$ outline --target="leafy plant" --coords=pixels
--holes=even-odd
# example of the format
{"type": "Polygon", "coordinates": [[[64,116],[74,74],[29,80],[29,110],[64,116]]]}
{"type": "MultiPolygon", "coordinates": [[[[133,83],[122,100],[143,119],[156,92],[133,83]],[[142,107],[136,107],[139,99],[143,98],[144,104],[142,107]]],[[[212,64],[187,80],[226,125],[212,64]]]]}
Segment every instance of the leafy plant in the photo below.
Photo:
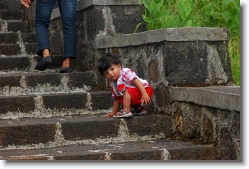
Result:
{"type": "MultiPolygon", "coordinates": [[[[240,1],[238,0],[178,0],[139,0],[140,4],[144,6],[144,12],[141,16],[146,24],[147,30],[151,30],[174,27],[227,27],[230,32],[229,49],[228,49],[232,67],[233,80],[236,85],[240,85],[240,1]]],[[[141,23],[137,26],[135,32],[141,23]]]]}

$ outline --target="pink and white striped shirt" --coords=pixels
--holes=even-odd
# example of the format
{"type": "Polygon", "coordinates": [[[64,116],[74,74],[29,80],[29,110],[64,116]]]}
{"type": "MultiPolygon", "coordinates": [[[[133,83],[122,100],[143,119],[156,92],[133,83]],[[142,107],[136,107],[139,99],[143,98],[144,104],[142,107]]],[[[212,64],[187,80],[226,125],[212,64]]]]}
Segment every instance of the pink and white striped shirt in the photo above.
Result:
{"type": "Polygon", "coordinates": [[[148,82],[147,81],[140,78],[136,75],[134,71],[128,68],[123,68],[120,70],[120,74],[117,80],[118,81],[110,82],[110,86],[112,91],[112,97],[115,99],[120,97],[123,96],[123,92],[125,89],[126,88],[135,88],[137,87],[130,82],[135,78],[139,80],[143,85],[145,88],[150,86],[148,82]]]}

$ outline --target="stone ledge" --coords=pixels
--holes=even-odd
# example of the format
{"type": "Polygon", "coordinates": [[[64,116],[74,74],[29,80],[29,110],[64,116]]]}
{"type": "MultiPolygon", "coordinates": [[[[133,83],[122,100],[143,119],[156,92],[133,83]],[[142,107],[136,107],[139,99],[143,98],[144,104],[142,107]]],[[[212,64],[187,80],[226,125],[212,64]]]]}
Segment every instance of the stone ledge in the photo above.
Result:
{"type": "Polygon", "coordinates": [[[204,28],[169,28],[158,30],[153,30],[139,33],[135,33],[122,35],[112,36],[108,37],[96,38],[94,42],[95,43],[94,45],[96,49],[105,48],[116,47],[135,46],[144,44],[155,43],[165,41],[177,41],[181,42],[192,41],[228,41],[229,37],[228,33],[228,29],[224,28],[206,27],[202,27],[204,28]]]}
{"type": "MultiPolygon", "coordinates": [[[[121,5],[139,5],[139,4],[138,0],[124,0],[126,1],[120,0],[107,0],[109,1],[103,0],[78,0],[77,4],[77,8],[76,11],[80,11],[85,9],[91,6],[98,6],[102,5],[104,6],[121,5]]],[[[52,20],[53,19],[60,17],[60,15],[59,8],[55,8],[53,11],[50,19],[52,20]]]]}
{"type": "Polygon", "coordinates": [[[179,87],[171,88],[171,99],[174,101],[195,102],[193,103],[197,104],[212,107],[227,110],[231,110],[240,111],[240,87],[236,86],[218,86],[214,87],[198,87],[200,88],[194,87],[179,87]]]}

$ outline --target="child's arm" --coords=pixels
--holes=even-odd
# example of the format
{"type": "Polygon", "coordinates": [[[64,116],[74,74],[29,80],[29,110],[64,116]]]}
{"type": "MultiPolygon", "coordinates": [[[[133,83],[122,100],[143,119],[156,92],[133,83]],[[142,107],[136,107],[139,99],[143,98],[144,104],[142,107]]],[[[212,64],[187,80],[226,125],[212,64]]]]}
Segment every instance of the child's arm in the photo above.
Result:
{"type": "Polygon", "coordinates": [[[114,99],[113,104],[112,112],[110,112],[105,116],[108,118],[110,118],[114,116],[118,110],[119,106],[119,99],[114,99]]]}
{"type": "Polygon", "coordinates": [[[140,103],[141,101],[141,104],[150,104],[150,98],[147,93],[143,85],[139,80],[135,78],[136,79],[134,79],[130,82],[137,87],[141,94],[142,95],[140,103]]]}

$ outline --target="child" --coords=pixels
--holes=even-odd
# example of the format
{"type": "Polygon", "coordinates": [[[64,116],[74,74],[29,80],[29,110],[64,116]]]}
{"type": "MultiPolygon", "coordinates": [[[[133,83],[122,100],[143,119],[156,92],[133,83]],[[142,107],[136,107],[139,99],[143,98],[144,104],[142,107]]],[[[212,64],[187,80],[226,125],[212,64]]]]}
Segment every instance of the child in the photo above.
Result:
{"type": "Polygon", "coordinates": [[[116,55],[111,53],[106,53],[99,61],[98,69],[100,73],[106,77],[110,83],[112,94],[113,100],[114,98],[112,112],[109,112],[105,117],[110,118],[114,116],[119,117],[129,117],[133,115],[143,115],[147,113],[145,109],[142,105],[144,104],[148,105],[150,103],[153,92],[152,88],[147,81],[140,78],[130,69],[126,68],[122,68],[121,62],[116,55]],[[123,110],[117,113],[120,103],[123,104],[123,110]],[[131,111],[131,106],[135,110],[131,111]]]}

